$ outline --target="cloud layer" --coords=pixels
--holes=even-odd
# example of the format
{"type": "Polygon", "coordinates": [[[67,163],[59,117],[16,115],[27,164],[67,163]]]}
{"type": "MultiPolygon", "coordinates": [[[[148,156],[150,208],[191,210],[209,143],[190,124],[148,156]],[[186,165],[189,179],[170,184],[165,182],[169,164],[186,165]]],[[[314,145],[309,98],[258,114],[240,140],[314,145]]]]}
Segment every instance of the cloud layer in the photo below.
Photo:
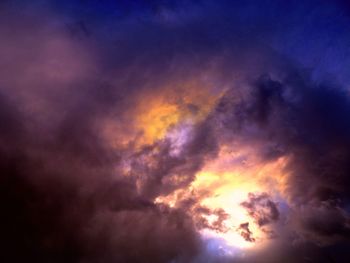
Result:
{"type": "MultiPolygon", "coordinates": [[[[348,44],[350,40],[346,24],[350,21],[347,5],[342,2],[312,1],[305,3],[278,1],[246,1],[242,3],[227,1],[180,1],[175,4],[167,1],[126,1],[101,3],[97,1],[36,1],[30,5],[15,1],[4,1],[0,6],[0,201],[2,209],[0,220],[0,258],[7,262],[33,261],[38,262],[195,262],[347,262],[350,231],[349,203],[350,197],[350,123],[349,76],[345,69],[349,64],[348,44]],[[223,148],[237,147],[253,152],[261,164],[286,160],[280,185],[267,193],[251,193],[240,205],[273,242],[265,247],[244,256],[234,256],[211,251],[199,231],[205,228],[220,232],[228,231],[224,223],[230,216],[225,210],[206,207],[200,202],[209,196],[209,191],[190,192],[198,175],[210,162],[219,158],[223,148]],[[173,204],[168,200],[174,194],[179,202],[173,204]]],[[[249,222],[237,222],[238,232],[249,242],[256,241],[249,222]]],[[[248,160],[236,158],[232,163],[249,167],[248,160]]]]}

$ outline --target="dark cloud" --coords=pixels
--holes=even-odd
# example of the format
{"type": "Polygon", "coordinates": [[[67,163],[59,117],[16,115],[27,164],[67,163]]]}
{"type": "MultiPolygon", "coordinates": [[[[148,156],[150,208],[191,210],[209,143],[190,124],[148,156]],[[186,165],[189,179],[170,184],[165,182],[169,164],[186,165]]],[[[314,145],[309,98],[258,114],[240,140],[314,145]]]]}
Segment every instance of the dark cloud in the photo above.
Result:
{"type": "MultiPolygon", "coordinates": [[[[166,141],[162,145],[157,167],[147,172],[147,186],[138,191],[133,177],[123,177],[118,169],[123,152],[119,152],[106,145],[98,129],[104,117],[115,114],[115,104],[120,112],[125,109],[118,95],[123,88],[110,84],[104,84],[102,73],[90,67],[91,57],[88,53],[79,52],[76,45],[88,49],[88,43],[79,43],[80,39],[73,39],[63,27],[45,24],[58,22],[57,18],[38,20],[38,14],[24,14],[23,22],[16,21],[13,14],[1,17],[2,22],[7,19],[15,24],[8,27],[0,26],[0,31],[7,36],[1,44],[3,62],[1,68],[6,67],[5,73],[1,73],[1,95],[0,118],[0,149],[1,191],[0,196],[2,211],[0,220],[1,230],[1,261],[19,262],[28,260],[38,262],[167,262],[174,260],[187,263],[199,250],[200,241],[190,218],[183,211],[153,205],[154,192],[169,191],[179,186],[158,185],[157,175],[164,177],[175,172],[185,173],[190,179],[201,164],[200,149],[193,145],[193,152],[179,158],[170,158],[166,141]],[[100,76],[91,76],[92,71],[100,76]]],[[[142,154],[150,156],[150,150],[144,150],[142,154]]]]}
{"type": "Polygon", "coordinates": [[[259,194],[249,193],[248,198],[248,200],[241,203],[241,207],[242,206],[246,209],[248,213],[256,222],[260,227],[274,222],[278,220],[279,218],[279,211],[276,204],[271,200],[268,194],[264,193],[259,194]]]}
{"type": "Polygon", "coordinates": [[[350,229],[349,221],[350,219],[348,214],[340,207],[334,204],[330,204],[329,202],[322,202],[322,203],[315,205],[305,207],[301,208],[300,213],[300,218],[297,219],[297,223],[300,224],[301,230],[306,237],[311,240],[321,245],[325,245],[339,241],[347,240],[349,239],[350,229]]]}
{"type": "Polygon", "coordinates": [[[1,240],[2,252],[0,256],[4,261],[18,262],[29,259],[38,262],[108,262],[123,261],[144,262],[145,258],[151,258],[153,262],[163,262],[175,259],[186,262],[197,250],[199,243],[191,221],[183,211],[155,206],[146,195],[138,194],[134,181],[115,175],[113,167],[119,159],[101,146],[90,127],[86,127],[84,122],[71,124],[62,123],[62,133],[69,132],[69,137],[59,133],[55,136],[40,138],[30,135],[35,132],[18,124],[23,122],[22,115],[17,115],[3,102],[4,112],[11,112],[0,119],[8,123],[2,131],[1,152],[1,192],[0,196],[2,211],[0,222],[2,235],[1,240]],[[179,247],[178,243],[185,244],[179,247]]]}
{"type": "Polygon", "coordinates": [[[183,152],[177,155],[172,154],[171,143],[166,139],[158,142],[150,146],[146,146],[134,155],[128,158],[130,167],[132,167],[132,170],[129,175],[137,179],[139,184],[140,184],[142,195],[151,199],[161,195],[166,195],[177,189],[188,186],[194,179],[195,173],[200,170],[204,162],[205,158],[215,154],[217,150],[215,139],[211,137],[213,136],[208,130],[198,127],[195,135],[186,146],[183,152]]]}
{"type": "Polygon", "coordinates": [[[254,239],[253,234],[249,228],[249,223],[247,222],[248,223],[244,223],[240,224],[238,228],[237,229],[242,237],[247,241],[250,242],[255,242],[255,237],[254,239]]]}

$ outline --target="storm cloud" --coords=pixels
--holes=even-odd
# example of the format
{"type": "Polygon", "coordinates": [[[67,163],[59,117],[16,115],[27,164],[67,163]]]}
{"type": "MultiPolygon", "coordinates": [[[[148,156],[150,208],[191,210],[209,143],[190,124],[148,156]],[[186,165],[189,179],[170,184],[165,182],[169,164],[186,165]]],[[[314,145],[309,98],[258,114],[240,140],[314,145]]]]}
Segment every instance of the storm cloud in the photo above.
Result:
{"type": "MultiPolygon", "coordinates": [[[[348,67],[350,63],[348,22],[350,13],[347,3],[322,1],[295,2],[275,1],[153,1],[35,1],[29,5],[16,1],[3,1],[0,5],[0,200],[2,210],[0,218],[0,259],[5,262],[172,262],[347,262],[350,231],[349,203],[350,199],[350,108],[348,67]],[[268,234],[273,243],[244,257],[211,252],[200,231],[206,228],[221,233],[228,231],[225,222],[231,215],[222,209],[214,209],[201,204],[210,192],[195,192],[192,184],[208,162],[219,157],[223,146],[249,145],[262,162],[271,162],[286,158],[282,193],[250,193],[241,205],[256,224],[268,234]],[[158,201],[172,195],[181,200],[174,204],[158,201]],[[190,116],[195,123],[177,125],[178,120],[190,116]]],[[[235,230],[247,241],[255,243],[254,232],[248,222],[236,222],[235,230]]]]}

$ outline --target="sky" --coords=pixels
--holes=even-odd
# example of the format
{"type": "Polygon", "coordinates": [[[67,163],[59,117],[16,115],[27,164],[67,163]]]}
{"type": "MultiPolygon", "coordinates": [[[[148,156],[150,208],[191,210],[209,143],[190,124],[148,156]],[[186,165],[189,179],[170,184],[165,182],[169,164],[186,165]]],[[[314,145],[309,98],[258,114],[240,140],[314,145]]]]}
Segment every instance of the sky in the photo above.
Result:
{"type": "Polygon", "coordinates": [[[346,263],[350,260],[350,6],[345,0],[307,0],[303,1],[261,0],[232,1],[226,0],[119,0],[70,0],[35,0],[31,1],[3,0],[0,4],[0,262],[76,263],[292,263],[346,263]]]}

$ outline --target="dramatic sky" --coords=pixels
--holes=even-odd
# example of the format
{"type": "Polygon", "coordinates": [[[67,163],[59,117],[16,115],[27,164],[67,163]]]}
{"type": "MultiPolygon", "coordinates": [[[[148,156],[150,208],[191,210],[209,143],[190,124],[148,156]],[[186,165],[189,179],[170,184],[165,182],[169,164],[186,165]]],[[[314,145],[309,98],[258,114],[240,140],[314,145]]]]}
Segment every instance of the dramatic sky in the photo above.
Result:
{"type": "Polygon", "coordinates": [[[108,0],[56,0],[1,0],[0,8],[0,262],[74,263],[350,263],[350,5],[341,0],[269,0],[222,0],[108,0]]]}

